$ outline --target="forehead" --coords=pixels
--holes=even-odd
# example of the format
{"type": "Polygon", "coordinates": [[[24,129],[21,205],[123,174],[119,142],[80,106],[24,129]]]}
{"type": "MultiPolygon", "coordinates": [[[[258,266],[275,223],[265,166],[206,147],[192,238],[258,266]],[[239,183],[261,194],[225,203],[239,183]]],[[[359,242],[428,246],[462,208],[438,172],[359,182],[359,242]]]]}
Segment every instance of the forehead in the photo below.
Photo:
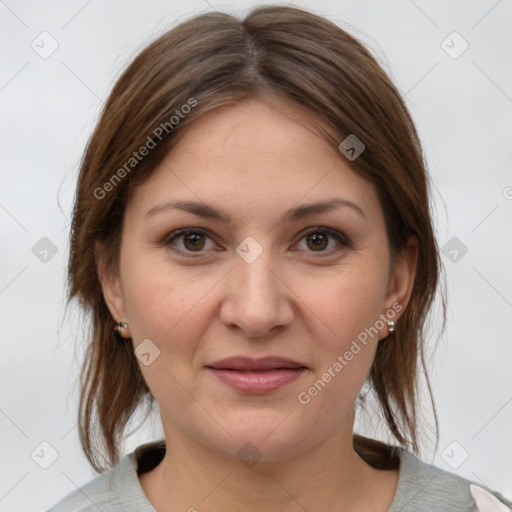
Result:
{"type": "Polygon", "coordinates": [[[339,196],[364,204],[377,199],[373,185],[354,171],[339,151],[322,136],[319,127],[319,120],[305,110],[288,103],[270,103],[254,99],[218,108],[203,115],[189,125],[177,144],[146,182],[139,186],[134,195],[132,207],[141,215],[156,204],[173,198],[203,200],[209,204],[229,206],[246,209],[275,208],[281,204],[290,207],[302,201],[306,202],[339,196]]]}
{"type": "Polygon", "coordinates": [[[245,158],[249,162],[256,157],[260,160],[267,157],[277,163],[278,160],[293,160],[293,155],[298,151],[309,160],[317,156],[317,152],[328,152],[332,158],[340,156],[323,138],[319,129],[320,118],[303,108],[288,101],[255,98],[217,108],[204,114],[192,123],[174,151],[174,158],[178,158],[182,152],[192,157],[196,155],[202,158],[206,155],[217,160],[224,160],[236,158],[241,159],[245,158]]]}

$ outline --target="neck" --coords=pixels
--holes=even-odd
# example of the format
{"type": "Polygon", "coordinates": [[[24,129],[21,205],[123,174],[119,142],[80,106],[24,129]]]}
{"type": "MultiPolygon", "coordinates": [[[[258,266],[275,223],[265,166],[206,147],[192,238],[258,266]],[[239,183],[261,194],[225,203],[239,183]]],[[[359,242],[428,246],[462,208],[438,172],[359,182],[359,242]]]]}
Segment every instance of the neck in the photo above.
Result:
{"type": "Polygon", "coordinates": [[[263,459],[244,463],[236,457],[221,453],[195,441],[178,430],[167,425],[166,432],[166,455],[154,470],[140,477],[143,489],[155,508],[162,512],[174,510],[207,511],[238,509],[250,512],[260,512],[264,506],[265,512],[285,512],[301,510],[315,511],[334,510],[374,510],[372,501],[377,485],[377,474],[384,472],[373,469],[354,452],[352,444],[352,431],[336,431],[320,445],[316,445],[281,460],[269,461],[263,459]]]}

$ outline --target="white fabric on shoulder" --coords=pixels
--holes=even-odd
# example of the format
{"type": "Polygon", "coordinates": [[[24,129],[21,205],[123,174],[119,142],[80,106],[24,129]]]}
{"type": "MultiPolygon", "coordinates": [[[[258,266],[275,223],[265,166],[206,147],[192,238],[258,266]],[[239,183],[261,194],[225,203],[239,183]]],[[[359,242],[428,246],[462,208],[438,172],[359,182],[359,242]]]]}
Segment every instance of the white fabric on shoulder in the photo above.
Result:
{"type": "Polygon", "coordinates": [[[472,495],[478,507],[478,512],[509,512],[512,510],[508,507],[492,494],[481,487],[471,484],[470,489],[472,495]]]}

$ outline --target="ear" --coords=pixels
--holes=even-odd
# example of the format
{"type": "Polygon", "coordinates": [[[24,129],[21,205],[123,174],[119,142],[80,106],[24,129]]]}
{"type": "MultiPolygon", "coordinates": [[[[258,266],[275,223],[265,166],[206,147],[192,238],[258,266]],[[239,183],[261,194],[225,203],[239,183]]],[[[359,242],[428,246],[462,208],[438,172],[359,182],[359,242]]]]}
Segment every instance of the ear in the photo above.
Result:
{"type": "Polygon", "coordinates": [[[97,240],[94,248],[98,277],[101,285],[105,301],[115,322],[126,320],[126,311],[124,297],[122,291],[121,282],[118,269],[114,269],[107,265],[105,247],[97,240]]]}
{"type": "MultiPolygon", "coordinates": [[[[384,303],[385,310],[383,314],[390,309],[397,312],[404,311],[408,305],[413,288],[418,256],[418,243],[416,237],[411,236],[391,271],[388,282],[388,287],[386,297],[384,303]],[[399,309],[397,305],[402,306],[399,309]]],[[[398,314],[392,319],[396,322],[401,315],[398,314]]],[[[387,332],[387,325],[385,329],[387,332]]]]}

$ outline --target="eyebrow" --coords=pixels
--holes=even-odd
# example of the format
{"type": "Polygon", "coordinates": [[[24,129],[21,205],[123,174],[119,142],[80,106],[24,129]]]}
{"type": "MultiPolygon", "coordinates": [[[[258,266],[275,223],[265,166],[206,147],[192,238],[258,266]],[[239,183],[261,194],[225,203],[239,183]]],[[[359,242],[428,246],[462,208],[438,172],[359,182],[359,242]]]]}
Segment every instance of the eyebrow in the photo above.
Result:
{"type": "MultiPolygon", "coordinates": [[[[218,220],[228,225],[232,225],[233,221],[228,214],[205,203],[192,201],[179,200],[177,201],[169,201],[159,205],[155,206],[145,213],[144,218],[149,218],[155,215],[169,210],[178,209],[194,214],[201,217],[218,220]]],[[[281,222],[290,221],[296,221],[308,216],[333,210],[342,207],[349,208],[356,212],[364,218],[366,218],[366,214],[357,204],[342,198],[334,198],[321,202],[317,202],[294,207],[290,209],[284,214],[281,222]]]]}

